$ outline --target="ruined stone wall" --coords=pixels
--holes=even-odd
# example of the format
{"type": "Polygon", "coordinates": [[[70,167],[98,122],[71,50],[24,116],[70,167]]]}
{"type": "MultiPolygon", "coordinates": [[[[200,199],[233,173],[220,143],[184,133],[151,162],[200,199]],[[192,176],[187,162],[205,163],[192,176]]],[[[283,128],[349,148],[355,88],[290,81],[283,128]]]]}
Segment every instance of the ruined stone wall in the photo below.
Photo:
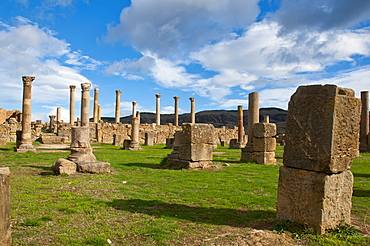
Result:
{"type": "Polygon", "coordinates": [[[2,108],[0,108],[0,124],[5,122],[11,117],[17,118],[18,122],[20,119],[16,117],[19,117],[20,111],[18,110],[9,110],[9,111],[2,108]]]}

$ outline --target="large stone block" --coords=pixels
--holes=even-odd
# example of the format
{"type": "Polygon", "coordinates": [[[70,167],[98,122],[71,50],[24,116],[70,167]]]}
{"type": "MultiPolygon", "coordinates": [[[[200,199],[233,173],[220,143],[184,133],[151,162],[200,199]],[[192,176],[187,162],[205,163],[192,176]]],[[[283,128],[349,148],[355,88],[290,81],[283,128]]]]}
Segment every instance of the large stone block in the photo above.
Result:
{"type": "Polygon", "coordinates": [[[209,124],[205,124],[199,123],[196,124],[186,123],[182,125],[182,141],[180,141],[184,144],[192,143],[205,144],[213,144],[214,140],[214,129],[213,125],[209,124]]]}
{"type": "Polygon", "coordinates": [[[213,163],[211,162],[213,161],[192,161],[176,159],[168,159],[167,162],[167,167],[169,167],[173,169],[202,169],[211,168],[213,163]]]}
{"type": "Polygon", "coordinates": [[[253,141],[253,149],[254,151],[263,152],[270,152],[276,150],[276,139],[274,138],[254,138],[253,141]]]}
{"type": "Polygon", "coordinates": [[[78,172],[91,173],[110,173],[110,163],[100,161],[96,161],[94,162],[83,162],[77,163],[77,168],[78,172]]]}
{"type": "Polygon", "coordinates": [[[351,202],[353,183],[353,174],[348,170],[338,174],[327,174],[281,166],[279,172],[278,194],[277,209],[277,219],[295,221],[304,223],[313,228],[320,233],[324,233],[326,229],[331,229],[337,227],[341,222],[350,223],[351,202]]]}
{"type": "Polygon", "coordinates": [[[254,162],[255,160],[257,164],[273,165],[276,164],[275,153],[276,152],[254,152],[254,162]]]}
{"type": "Polygon", "coordinates": [[[212,159],[212,154],[213,146],[210,144],[186,144],[179,146],[179,157],[181,160],[196,161],[211,161],[212,159]]]}
{"type": "Polygon", "coordinates": [[[51,169],[54,173],[58,175],[65,174],[70,175],[76,173],[77,167],[75,163],[71,161],[61,158],[55,162],[51,168],[51,169]]]}
{"type": "Polygon", "coordinates": [[[341,88],[334,85],[313,85],[311,86],[302,86],[293,94],[289,103],[286,129],[284,159],[284,165],[297,168],[329,173],[336,173],[344,171],[350,168],[353,160],[358,154],[360,112],[361,104],[360,99],[354,97],[354,90],[341,88]]]}
{"type": "Polygon", "coordinates": [[[8,167],[2,167],[4,168],[0,168],[0,245],[9,246],[11,245],[11,235],[10,212],[10,172],[8,167]]]}
{"type": "Polygon", "coordinates": [[[253,127],[253,133],[255,138],[270,138],[275,136],[277,131],[276,124],[272,123],[255,123],[253,127]]]}

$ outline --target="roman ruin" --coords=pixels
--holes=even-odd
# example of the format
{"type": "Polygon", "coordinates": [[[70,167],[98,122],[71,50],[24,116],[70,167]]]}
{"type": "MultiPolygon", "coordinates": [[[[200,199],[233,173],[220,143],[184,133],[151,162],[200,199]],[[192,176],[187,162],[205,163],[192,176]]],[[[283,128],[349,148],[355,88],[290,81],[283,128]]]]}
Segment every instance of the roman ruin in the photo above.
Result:
{"type": "Polygon", "coordinates": [[[193,123],[194,125],[195,121],[195,98],[189,98],[190,102],[191,102],[190,109],[191,109],[190,116],[190,123],[193,123]]]}
{"type": "Polygon", "coordinates": [[[350,170],[353,159],[358,156],[361,101],[354,97],[354,90],[342,88],[332,85],[312,85],[310,86],[300,86],[291,97],[288,108],[288,116],[286,130],[283,166],[280,167],[279,174],[277,210],[277,218],[281,220],[297,221],[305,224],[322,234],[328,229],[335,228],[343,222],[350,224],[352,189],[353,191],[353,175],[350,170]]]}
{"type": "Polygon", "coordinates": [[[35,79],[35,77],[25,76],[22,77],[23,83],[23,93],[22,114],[22,130],[19,145],[16,146],[16,152],[24,152],[31,151],[36,152],[36,150],[32,144],[31,133],[32,135],[31,126],[31,107],[32,87],[32,83],[35,79]]]}
{"type": "Polygon", "coordinates": [[[209,124],[195,123],[186,123],[182,124],[182,128],[181,132],[176,132],[173,146],[174,144],[174,151],[168,155],[167,166],[174,168],[197,169],[201,169],[210,168],[212,165],[212,153],[214,141],[214,129],[213,125],[209,124]]]}
{"type": "Polygon", "coordinates": [[[360,147],[359,147],[361,152],[368,152],[369,148],[368,140],[369,132],[369,92],[367,91],[362,91],[361,94],[361,106],[362,104],[361,111],[360,131],[360,147]]]}
{"type": "Polygon", "coordinates": [[[140,112],[137,112],[135,117],[132,118],[131,131],[131,138],[130,142],[126,141],[126,145],[125,143],[122,149],[127,150],[143,150],[140,146],[139,134],[140,128],[140,112]]]}
{"type": "Polygon", "coordinates": [[[276,145],[276,124],[269,122],[269,116],[265,116],[264,122],[260,123],[255,123],[253,129],[254,140],[253,141],[254,161],[258,164],[263,164],[270,165],[276,163],[275,155],[276,145]]]}
{"type": "Polygon", "coordinates": [[[179,125],[178,116],[179,118],[178,111],[178,99],[181,97],[176,96],[174,97],[173,97],[175,102],[174,105],[174,125],[177,126],[179,125]]]}
{"type": "Polygon", "coordinates": [[[120,122],[120,94],[123,92],[120,90],[116,90],[116,96],[115,111],[115,122],[118,123],[120,122]]]}
{"type": "Polygon", "coordinates": [[[98,123],[99,113],[99,107],[98,103],[99,93],[99,88],[95,88],[94,91],[94,96],[93,113],[93,121],[94,123],[98,123]]]}
{"type": "Polygon", "coordinates": [[[254,138],[253,127],[255,123],[259,123],[259,93],[257,92],[253,92],[248,95],[248,140],[246,146],[242,149],[241,160],[246,161],[254,161],[254,157],[253,140],[254,138]]]}
{"type": "Polygon", "coordinates": [[[160,100],[161,94],[157,94],[155,95],[156,97],[156,124],[159,125],[160,125],[160,100]]]}
{"type": "Polygon", "coordinates": [[[76,87],[75,85],[71,85],[69,86],[70,90],[70,118],[69,122],[72,126],[74,124],[75,110],[75,91],[76,87]]]}
{"type": "Polygon", "coordinates": [[[240,105],[238,107],[238,138],[236,139],[231,139],[230,142],[229,148],[232,149],[241,149],[245,147],[247,141],[246,141],[245,137],[248,137],[245,135],[244,124],[243,107],[244,106],[240,105]]]}
{"type": "Polygon", "coordinates": [[[81,86],[82,90],[81,101],[81,126],[89,126],[90,107],[90,94],[91,84],[89,83],[82,83],[81,86]]]}

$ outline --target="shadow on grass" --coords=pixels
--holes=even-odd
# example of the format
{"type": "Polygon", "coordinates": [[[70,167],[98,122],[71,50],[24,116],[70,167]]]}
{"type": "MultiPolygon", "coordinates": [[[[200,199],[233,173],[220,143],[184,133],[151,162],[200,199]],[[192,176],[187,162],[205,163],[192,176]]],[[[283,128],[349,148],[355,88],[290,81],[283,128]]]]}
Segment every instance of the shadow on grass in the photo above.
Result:
{"type": "Polygon", "coordinates": [[[235,209],[200,207],[177,204],[166,203],[161,201],[155,200],[129,199],[130,200],[117,199],[106,204],[118,210],[122,210],[134,213],[142,213],[158,217],[170,217],[193,222],[217,225],[226,225],[236,227],[248,227],[252,225],[257,221],[262,220],[275,220],[275,211],[254,210],[244,211],[235,209]]]}
{"type": "Polygon", "coordinates": [[[353,196],[358,197],[370,197],[370,190],[358,190],[354,189],[353,192],[353,196]]]}
{"type": "Polygon", "coordinates": [[[353,173],[354,177],[361,177],[370,178],[370,174],[363,174],[357,173],[353,173]]]}
{"type": "Polygon", "coordinates": [[[38,169],[45,170],[45,172],[40,172],[41,177],[42,176],[55,175],[53,171],[52,172],[51,167],[40,166],[30,165],[25,166],[27,167],[36,168],[38,169]]]}
{"type": "Polygon", "coordinates": [[[160,164],[156,164],[142,163],[126,163],[122,164],[117,164],[120,166],[137,167],[147,168],[156,169],[165,169],[160,164]]]}

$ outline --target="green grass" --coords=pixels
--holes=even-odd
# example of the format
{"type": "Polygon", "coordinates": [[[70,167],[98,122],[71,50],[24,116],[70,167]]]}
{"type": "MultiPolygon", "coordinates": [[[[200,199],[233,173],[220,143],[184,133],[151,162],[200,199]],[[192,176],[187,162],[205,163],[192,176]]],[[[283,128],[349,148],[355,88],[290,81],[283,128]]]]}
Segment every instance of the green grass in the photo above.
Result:
{"type": "MultiPolygon", "coordinates": [[[[247,235],[251,228],[257,229],[274,230],[273,225],[276,225],[275,210],[277,196],[278,166],[271,166],[240,162],[240,150],[221,147],[214,151],[214,164],[219,165],[226,163],[231,165],[216,171],[203,171],[171,170],[162,168],[161,161],[173,150],[165,149],[163,143],[152,147],[143,146],[144,151],[125,151],[109,144],[94,144],[95,149],[94,153],[98,160],[110,162],[113,170],[112,174],[79,174],[68,176],[56,176],[48,169],[58,159],[67,157],[69,152],[41,153],[17,153],[13,152],[14,144],[8,144],[0,149],[0,166],[8,166],[11,171],[11,213],[13,245],[109,245],[108,240],[114,245],[207,245],[205,239],[214,238],[224,234],[237,235],[247,235]]],[[[353,214],[358,225],[369,233],[370,181],[370,154],[364,154],[355,160],[352,169],[355,177],[353,201],[353,214]]],[[[330,232],[323,236],[316,235],[303,230],[282,225],[279,231],[294,237],[298,235],[311,245],[369,245],[370,241],[359,234],[347,235],[350,229],[330,232]]],[[[282,155],[284,147],[278,146],[277,154],[282,155]]]]}

